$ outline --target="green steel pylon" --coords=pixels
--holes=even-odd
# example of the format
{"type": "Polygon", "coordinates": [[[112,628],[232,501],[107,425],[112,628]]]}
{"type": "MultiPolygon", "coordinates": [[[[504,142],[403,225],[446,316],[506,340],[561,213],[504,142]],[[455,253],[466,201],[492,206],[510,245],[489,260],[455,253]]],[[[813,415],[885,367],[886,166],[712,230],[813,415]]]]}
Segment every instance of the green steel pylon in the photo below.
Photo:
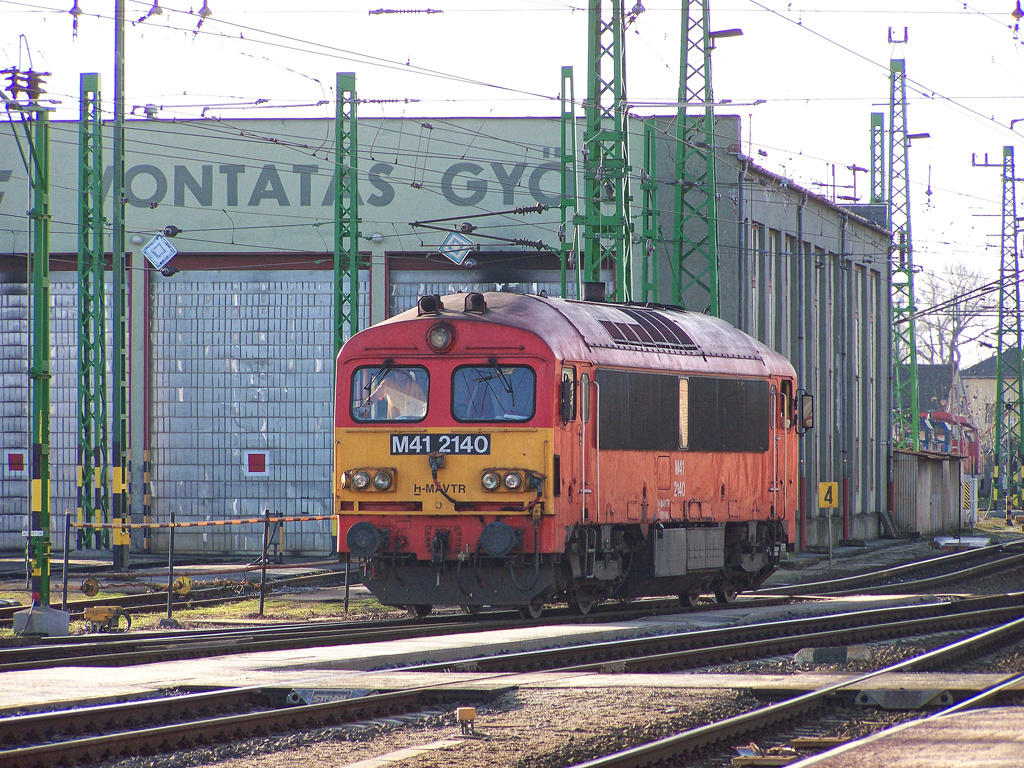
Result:
{"type": "Polygon", "coordinates": [[[643,250],[641,257],[641,286],[639,299],[644,302],[659,302],[660,291],[657,246],[661,239],[659,231],[658,186],[656,175],[657,164],[656,143],[659,132],[652,121],[644,121],[644,147],[643,166],[640,172],[640,187],[642,196],[641,227],[641,246],[643,250]]]}
{"type": "Polygon", "coordinates": [[[125,226],[125,139],[124,28],[125,0],[115,0],[115,60],[114,97],[112,213],[112,332],[111,377],[112,412],[110,440],[110,502],[112,527],[109,538],[113,568],[125,570],[129,567],[130,530],[126,525],[130,522],[128,487],[129,456],[128,427],[129,396],[128,379],[128,316],[125,226]]]}
{"type": "Polygon", "coordinates": [[[909,191],[908,151],[909,141],[906,129],[906,104],[905,65],[903,60],[890,60],[890,102],[888,200],[888,223],[892,238],[890,252],[892,331],[892,397],[894,446],[919,451],[919,407],[917,358],[915,325],[914,277],[909,191]]]}
{"type": "Polygon", "coordinates": [[[50,307],[49,235],[51,218],[49,201],[50,171],[49,109],[40,105],[44,73],[11,69],[0,73],[8,76],[10,97],[0,92],[9,114],[20,114],[25,137],[25,145],[18,140],[19,151],[29,180],[31,193],[29,216],[30,235],[31,315],[31,366],[29,372],[31,383],[31,454],[28,545],[31,564],[31,593],[33,604],[50,607],[50,504],[50,307]]]}
{"type": "Polygon", "coordinates": [[[1020,310],[1020,282],[1016,207],[1014,154],[1013,147],[1006,145],[1003,149],[1002,172],[1002,214],[998,325],[997,334],[997,389],[995,439],[995,469],[997,485],[1006,501],[1006,522],[1011,523],[1011,500],[1020,486],[1020,472],[1024,450],[1024,420],[1020,411],[1024,404],[1024,362],[1022,358],[1022,334],[1020,310]]]}
{"type": "Polygon", "coordinates": [[[870,138],[870,182],[871,188],[869,204],[879,205],[885,203],[885,184],[884,145],[885,136],[884,127],[884,113],[871,113],[870,138]]]}
{"type": "Polygon", "coordinates": [[[615,284],[611,295],[614,301],[631,300],[631,227],[627,212],[628,184],[625,83],[623,73],[623,0],[591,0],[588,18],[588,96],[585,104],[586,124],[583,140],[584,176],[584,233],[583,280],[599,282],[602,265],[614,266],[615,284]],[[604,14],[604,5],[610,5],[610,17],[604,14]]]}
{"type": "MultiPolygon", "coordinates": [[[[102,120],[100,94],[100,75],[94,73],[80,75],[79,166],[78,306],[78,416],[79,436],[78,459],[78,522],[87,525],[110,523],[107,404],[105,289],[105,257],[104,250],[102,120]]],[[[109,533],[101,527],[79,529],[79,547],[102,548],[108,547],[109,533]]]]}
{"type": "Polygon", "coordinates": [[[358,174],[357,151],[357,102],[354,73],[337,73],[334,220],[335,226],[334,259],[334,333],[335,355],[339,352],[345,340],[359,330],[359,281],[358,276],[359,262],[358,174]]]}
{"type": "Polygon", "coordinates": [[[675,220],[675,256],[673,260],[672,303],[700,311],[706,310],[715,316],[719,315],[719,275],[715,160],[716,143],[710,53],[710,23],[709,0],[687,0],[683,21],[677,120],[675,220]]]}
{"type": "MultiPolygon", "coordinates": [[[[560,225],[559,229],[560,289],[562,298],[568,298],[567,289],[567,272],[570,261],[577,245],[576,231],[578,190],[577,185],[576,156],[577,148],[573,66],[562,66],[561,73],[560,128],[561,132],[560,151],[561,176],[560,193],[560,225]]],[[[579,290],[578,279],[574,279],[577,289],[577,297],[581,299],[582,295],[579,290]]],[[[577,259],[577,275],[579,274],[577,259]]]]}

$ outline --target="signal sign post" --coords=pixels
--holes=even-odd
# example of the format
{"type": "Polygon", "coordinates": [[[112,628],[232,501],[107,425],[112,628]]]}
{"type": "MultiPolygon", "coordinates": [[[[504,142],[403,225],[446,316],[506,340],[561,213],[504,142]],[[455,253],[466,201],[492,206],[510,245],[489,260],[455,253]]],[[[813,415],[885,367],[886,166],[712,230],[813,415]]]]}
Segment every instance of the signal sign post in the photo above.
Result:
{"type": "Polygon", "coordinates": [[[831,572],[833,568],[833,561],[832,510],[838,506],[838,482],[820,482],[818,490],[818,503],[819,509],[828,509],[828,515],[829,566],[831,572]]]}

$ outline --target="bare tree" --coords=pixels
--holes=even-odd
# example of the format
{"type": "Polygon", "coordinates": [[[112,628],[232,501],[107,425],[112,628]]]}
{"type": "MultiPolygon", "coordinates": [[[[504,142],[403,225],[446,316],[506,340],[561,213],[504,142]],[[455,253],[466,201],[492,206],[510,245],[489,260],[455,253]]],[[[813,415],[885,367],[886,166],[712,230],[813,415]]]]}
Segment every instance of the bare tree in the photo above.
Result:
{"type": "Polygon", "coordinates": [[[915,282],[915,301],[919,315],[916,321],[916,343],[919,364],[948,364],[959,370],[962,350],[966,345],[976,342],[992,329],[998,306],[997,290],[985,291],[985,287],[991,284],[991,278],[963,263],[948,264],[940,274],[922,272],[915,282]]]}

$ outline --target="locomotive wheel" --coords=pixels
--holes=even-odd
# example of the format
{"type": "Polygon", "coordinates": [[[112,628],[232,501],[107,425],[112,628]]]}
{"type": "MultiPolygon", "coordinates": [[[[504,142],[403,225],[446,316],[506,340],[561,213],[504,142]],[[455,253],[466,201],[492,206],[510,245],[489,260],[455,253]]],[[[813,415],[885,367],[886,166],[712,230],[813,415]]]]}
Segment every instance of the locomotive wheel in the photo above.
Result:
{"type": "Polygon", "coordinates": [[[737,590],[733,586],[726,585],[716,589],[715,593],[716,599],[719,604],[731,604],[735,602],[737,595],[737,590]]]}
{"type": "Polygon", "coordinates": [[[569,610],[572,614],[585,616],[589,614],[596,603],[595,599],[591,597],[578,597],[569,600],[569,610]]]}
{"type": "Polygon", "coordinates": [[[428,604],[418,604],[414,605],[408,605],[407,608],[414,618],[425,618],[431,613],[433,605],[428,604]]]}
{"type": "Polygon", "coordinates": [[[541,616],[545,607],[543,603],[532,603],[528,605],[520,607],[519,610],[520,615],[525,619],[539,619],[541,616]]]}
{"type": "Polygon", "coordinates": [[[688,608],[693,608],[698,605],[699,599],[701,593],[697,591],[680,594],[679,596],[680,606],[688,608]]]}
{"type": "Polygon", "coordinates": [[[462,605],[461,608],[462,613],[469,615],[477,615],[481,613],[483,609],[483,606],[477,605],[462,605]]]}

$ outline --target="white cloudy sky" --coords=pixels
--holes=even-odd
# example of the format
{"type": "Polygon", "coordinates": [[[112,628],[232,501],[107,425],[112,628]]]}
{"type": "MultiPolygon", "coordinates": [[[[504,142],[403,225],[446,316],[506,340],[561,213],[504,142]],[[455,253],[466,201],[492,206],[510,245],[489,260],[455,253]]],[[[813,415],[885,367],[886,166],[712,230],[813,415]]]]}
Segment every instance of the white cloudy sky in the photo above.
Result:
{"type": "MultiPolygon", "coordinates": [[[[891,0],[784,2],[777,0],[726,0],[711,3],[712,29],[743,28],[743,37],[721,40],[714,54],[715,97],[741,105],[721,110],[743,116],[744,148],[759,164],[814,190],[831,180],[833,164],[839,186],[853,183],[849,165],[869,165],[869,113],[888,110],[889,59],[905,58],[909,90],[908,131],[932,136],[915,142],[909,156],[915,261],[926,271],[939,271],[951,261],[965,262],[995,277],[999,262],[1000,169],[972,167],[972,154],[999,164],[1003,145],[1014,145],[1024,132],[1024,122],[1009,126],[1024,115],[1024,44],[1014,29],[1014,0],[891,0]]],[[[126,106],[160,105],[162,117],[212,115],[239,117],[332,116],[335,72],[355,71],[359,99],[394,101],[360,106],[360,116],[556,116],[561,65],[575,66],[577,100],[586,93],[587,3],[574,0],[207,0],[211,15],[196,33],[202,1],[163,0],[163,13],[140,22],[154,3],[126,0],[126,106]],[[438,13],[369,13],[378,8],[438,13]]],[[[75,119],[79,72],[102,72],[106,104],[113,96],[113,0],[81,0],[77,38],[72,32],[71,0],[0,0],[0,68],[47,70],[57,119],[75,119]]],[[[678,84],[681,1],[649,0],[626,34],[629,101],[675,103],[678,84]]],[[[869,189],[866,174],[858,174],[857,193],[862,199],[869,189]]]]}

